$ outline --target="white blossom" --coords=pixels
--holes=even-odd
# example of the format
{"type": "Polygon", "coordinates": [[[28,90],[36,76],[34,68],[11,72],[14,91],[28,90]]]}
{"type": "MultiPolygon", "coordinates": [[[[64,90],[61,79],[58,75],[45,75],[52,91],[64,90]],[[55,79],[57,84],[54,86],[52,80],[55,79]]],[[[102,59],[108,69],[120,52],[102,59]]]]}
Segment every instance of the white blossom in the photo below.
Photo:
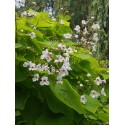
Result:
{"type": "Polygon", "coordinates": [[[80,84],[80,87],[83,87],[83,84],[80,84]]]}
{"type": "Polygon", "coordinates": [[[80,31],[80,26],[78,25],[76,25],[74,29],[78,34],[80,31]]]}
{"type": "Polygon", "coordinates": [[[60,70],[59,75],[63,77],[68,75],[68,69],[66,67],[62,66],[60,70]]]}
{"type": "Polygon", "coordinates": [[[58,48],[61,50],[65,51],[66,47],[64,44],[58,44],[58,48]]]}
{"type": "Polygon", "coordinates": [[[63,56],[68,57],[69,57],[69,54],[67,53],[63,53],[63,56]]]}
{"type": "Polygon", "coordinates": [[[84,35],[89,34],[86,27],[85,28],[83,32],[84,35]]]}
{"type": "Polygon", "coordinates": [[[48,77],[44,76],[42,76],[40,83],[41,86],[45,85],[49,85],[50,84],[48,80],[48,77]]]}
{"type": "Polygon", "coordinates": [[[36,37],[35,33],[33,32],[32,31],[29,35],[31,38],[32,39],[36,37]]]}
{"type": "Polygon", "coordinates": [[[46,49],[46,50],[42,52],[42,54],[40,58],[42,59],[46,59],[47,61],[48,62],[49,62],[53,59],[51,57],[52,53],[47,50],[49,49],[46,49]]]}
{"type": "Polygon", "coordinates": [[[104,79],[103,81],[102,79],[102,83],[106,84],[106,80],[104,79]]]}
{"type": "Polygon", "coordinates": [[[87,101],[84,95],[81,95],[80,98],[80,102],[83,102],[81,103],[86,104],[87,101]]]}
{"type": "Polygon", "coordinates": [[[90,94],[91,98],[97,98],[101,95],[99,93],[94,90],[91,90],[90,94]]]}
{"type": "Polygon", "coordinates": [[[72,53],[73,51],[74,50],[70,47],[65,51],[68,53],[72,53]]]}
{"type": "Polygon", "coordinates": [[[85,41],[87,40],[83,37],[82,36],[81,41],[85,41]]]}
{"type": "Polygon", "coordinates": [[[76,38],[78,38],[78,35],[76,34],[73,36],[76,38]]]}
{"type": "Polygon", "coordinates": [[[64,21],[62,20],[61,19],[60,24],[64,24],[64,21]]]}
{"type": "Polygon", "coordinates": [[[22,32],[23,32],[23,30],[19,30],[22,32]]]}
{"type": "Polygon", "coordinates": [[[21,13],[21,16],[27,16],[27,12],[25,11],[21,13]]]}
{"type": "Polygon", "coordinates": [[[23,65],[23,67],[25,67],[29,66],[29,63],[28,62],[24,62],[23,65]]]}
{"type": "Polygon", "coordinates": [[[95,84],[99,86],[101,83],[102,85],[102,81],[99,76],[95,79],[97,80],[94,80],[95,84]]]}
{"type": "Polygon", "coordinates": [[[30,18],[32,16],[36,16],[36,12],[28,12],[27,14],[30,18]]]}
{"type": "Polygon", "coordinates": [[[97,24],[93,24],[91,28],[95,30],[100,29],[100,27],[98,23],[97,24]]]}
{"type": "Polygon", "coordinates": [[[64,57],[60,55],[56,55],[57,59],[55,61],[56,63],[63,62],[64,61],[64,57]]]}
{"type": "Polygon", "coordinates": [[[93,39],[94,41],[98,41],[99,40],[98,35],[98,33],[94,33],[93,35],[93,39]]]}
{"type": "Polygon", "coordinates": [[[32,80],[34,82],[39,80],[39,74],[34,74],[34,78],[33,76],[32,80]]]}
{"type": "Polygon", "coordinates": [[[83,20],[80,22],[84,25],[88,24],[87,23],[87,21],[83,20]]]}
{"type": "Polygon", "coordinates": [[[92,51],[95,52],[96,50],[97,45],[95,43],[92,48],[92,51]]]}
{"type": "Polygon", "coordinates": [[[72,35],[69,33],[65,34],[64,33],[64,37],[68,39],[71,39],[72,35]]]}
{"type": "Polygon", "coordinates": [[[93,15],[91,18],[92,19],[94,19],[93,15]]]}
{"type": "Polygon", "coordinates": [[[30,60],[29,65],[29,71],[37,70],[36,69],[36,64],[31,62],[30,60]]]}
{"type": "Polygon", "coordinates": [[[101,93],[103,96],[106,96],[106,94],[104,90],[104,88],[102,88],[101,93]]]}
{"type": "Polygon", "coordinates": [[[32,2],[33,5],[36,5],[36,2],[32,2]]]}
{"type": "Polygon", "coordinates": [[[89,73],[88,72],[87,77],[90,77],[92,75],[89,73]]]}

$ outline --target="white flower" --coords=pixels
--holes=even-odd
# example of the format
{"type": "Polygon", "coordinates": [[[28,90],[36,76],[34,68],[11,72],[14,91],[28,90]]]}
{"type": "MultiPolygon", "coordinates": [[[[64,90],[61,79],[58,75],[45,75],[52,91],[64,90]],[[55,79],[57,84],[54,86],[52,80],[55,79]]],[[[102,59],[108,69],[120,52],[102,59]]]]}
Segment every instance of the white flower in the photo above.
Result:
{"type": "Polygon", "coordinates": [[[63,62],[64,61],[64,57],[60,55],[56,55],[57,59],[58,60],[55,60],[56,63],[63,62]]]}
{"type": "Polygon", "coordinates": [[[41,86],[45,85],[49,85],[50,84],[48,80],[48,77],[44,76],[42,76],[40,83],[41,86]]]}
{"type": "Polygon", "coordinates": [[[106,94],[104,90],[104,88],[102,88],[101,93],[103,96],[106,96],[106,94]]]}
{"type": "Polygon", "coordinates": [[[19,30],[22,32],[23,32],[23,30],[19,30]]]}
{"type": "Polygon", "coordinates": [[[52,73],[55,73],[56,72],[56,68],[52,66],[51,65],[51,69],[52,73]]]}
{"type": "Polygon", "coordinates": [[[92,19],[94,19],[93,15],[91,18],[92,19]]]}
{"type": "Polygon", "coordinates": [[[90,77],[92,75],[89,73],[88,72],[87,77],[90,77]]]}
{"type": "Polygon", "coordinates": [[[86,39],[82,37],[81,40],[82,41],[86,41],[86,39]]]}
{"type": "Polygon", "coordinates": [[[62,20],[61,19],[60,24],[64,24],[64,21],[62,20]]]}
{"type": "Polygon", "coordinates": [[[91,90],[90,95],[92,98],[97,98],[101,95],[99,93],[94,90],[91,90]]]}
{"type": "Polygon", "coordinates": [[[34,74],[34,78],[33,76],[32,80],[34,82],[39,80],[39,74],[34,74]]]}
{"type": "Polygon", "coordinates": [[[89,82],[89,80],[84,80],[87,82],[89,82]]]}
{"type": "Polygon", "coordinates": [[[84,35],[89,34],[86,27],[85,28],[83,32],[84,35]]]}
{"type": "Polygon", "coordinates": [[[100,28],[99,24],[93,24],[91,28],[95,30],[100,29],[100,28]]]}
{"type": "Polygon", "coordinates": [[[102,85],[102,81],[99,76],[95,79],[97,80],[94,80],[95,84],[99,86],[101,83],[102,85]]]}
{"type": "Polygon", "coordinates": [[[80,84],[80,87],[83,87],[83,84],[80,84]]]}
{"type": "Polygon", "coordinates": [[[46,49],[46,50],[42,52],[42,54],[40,58],[42,59],[46,59],[47,61],[48,62],[49,62],[53,59],[51,57],[52,53],[47,50],[49,49],[46,49]]]}
{"type": "Polygon", "coordinates": [[[80,26],[78,25],[76,25],[74,29],[75,31],[79,33],[80,31],[80,26]]]}
{"type": "Polygon", "coordinates": [[[62,77],[63,76],[59,75],[57,77],[57,82],[55,83],[63,84],[62,77]]]}
{"type": "Polygon", "coordinates": [[[73,36],[76,38],[78,38],[78,35],[76,34],[73,36]]]}
{"type": "Polygon", "coordinates": [[[51,17],[53,21],[56,21],[56,17],[55,19],[53,16],[51,17]]]}
{"type": "Polygon", "coordinates": [[[33,32],[32,31],[29,35],[31,38],[32,39],[36,37],[35,33],[33,32]]]}
{"type": "Polygon", "coordinates": [[[32,16],[36,16],[36,12],[28,12],[27,14],[30,18],[32,16]]]}
{"type": "Polygon", "coordinates": [[[69,33],[65,34],[64,33],[64,37],[68,39],[71,39],[72,35],[69,33]]]}
{"type": "Polygon", "coordinates": [[[72,49],[74,50],[72,51],[76,53],[78,51],[76,49],[72,49]]]}
{"type": "Polygon", "coordinates": [[[92,47],[92,51],[96,51],[96,44],[92,47]]]}
{"type": "Polygon", "coordinates": [[[25,11],[21,13],[21,16],[27,16],[27,12],[25,11]]]}
{"type": "Polygon", "coordinates": [[[63,56],[68,57],[69,57],[69,54],[67,53],[63,53],[63,56]]]}
{"type": "Polygon", "coordinates": [[[31,62],[29,62],[29,71],[37,70],[36,69],[36,64],[31,62]]]}
{"type": "Polygon", "coordinates": [[[80,98],[80,102],[83,102],[81,103],[86,104],[87,101],[84,95],[81,95],[80,98]]]}
{"type": "Polygon", "coordinates": [[[62,66],[60,70],[59,75],[60,76],[64,77],[64,76],[68,75],[68,71],[66,67],[62,66]]]}
{"type": "Polygon", "coordinates": [[[32,2],[33,5],[36,5],[36,2],[32,2]]]}
{"type": "Polygon", "coordinates": [[[103,81],[102,79],[102,83],[106,84],[106,80],[104,79],[103,81]]]}
{"type": "Polygon", "coordinates": [[[80,22],[84,25],[88,24],[87,23],[87,21],[83,20],[80,22]]]}
{"type": "Polygon", "coordinates": [[[72,53],[73,51],[74,50],[70,47],[65,51],[68,53],[72,53]]]}
{"type": "Polygon", "coordinates": [[[66,48],[67,47],[63,44],[58,44],[58,47],[59,49],[64,51],[66,48]]]}
{"type": "Polygon", "coordinates": [[[99,40],[98,35],[98,33],[94,33],[93,35],[93,39],[94,41],[98,41],[99,40]]]}
{"type": "Polygon", "coordinates": [[[46,63],[42,66],[43,70],[49,70],[49,67],[47,63],[46,63]]]}
{"type": "Polygon", "coordinates": [[[70,66],[69,59],[70,58],[66,57],[62,66],[63,67],[67,69],[68,71],[72,70],[70,66]]]}
{"type": "Polygon", "coordinates": [[[23,65],[23,67],[25,67],[29,66],[29,63],[28,62],[24,62],[23,65]]]}

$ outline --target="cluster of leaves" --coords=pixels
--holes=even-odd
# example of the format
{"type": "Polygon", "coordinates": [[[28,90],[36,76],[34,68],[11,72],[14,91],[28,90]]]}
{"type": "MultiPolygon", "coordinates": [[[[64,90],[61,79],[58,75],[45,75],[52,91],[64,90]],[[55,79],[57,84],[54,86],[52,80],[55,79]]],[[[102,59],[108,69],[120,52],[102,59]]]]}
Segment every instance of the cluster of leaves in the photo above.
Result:
{"type": "MultiPolygon", "coordinates": [[[[68,39],[68,41],[64,36],[65,33],[72,33],[69,22],[66,21],[70,18],[67,16],[59,18],[64,20],[64,24],[60,24],[60,20],[58,21],[52,20],[46,12],[37,12],[35,16],[31,17],[23,16],[21,18],[20,14],[16,13],[16,41],[15,45],[16,49],[16,83],[16,125],[75,125],[79,125],[83,124],[88,125],[105,125],[108,120],[108,78],[107,69],[101,68],[96,59],[89,54],[89,51],[79,47],[75,43],[68,39]],[[27,61],[31,61],[37,63],[37,64],[42,62],[39,58],[41,54],[45,49],[49,49],[51,52],[54,51],[59,43],[64,43],[67,47],[71,47],[79,51],[76,53],[70,53],[71,62],[70,64],[72,69],[67,76],[63,80],[63,84],[58,84],[55,82],[54,75],[49,76],[49,80],[50,84],[49,86],[41,86],[38,84],[32,82],[32,77],[34,73],[28,71],[28,69],[23,67],[23,63],[27,61]],[[89,95],[90,91],[93,89],[99,92],[101,87],[94,84],[94,80],[98,75],[102,79],[106,79],[106,87],[105,85],[106,96],[101,95],[98,99],[96,98],[91,98],[89,95]],[[82,104],[80,101],[80,95],[82,95],[84,94],[87,100],[86,104],[82,104]],[[34,32],[36,36],[33,40],[29,34],[34,32]],[[86,75],[87,73],[91,73],[92,77],[88,78],[86,75]],[[81,82],[84,86],[82,87],[78,86],[81,82]],[[86,82],[87,79],[90,82],[86,82]]],[[[27,11],[32,11],[31,9],[27,11]]]]}

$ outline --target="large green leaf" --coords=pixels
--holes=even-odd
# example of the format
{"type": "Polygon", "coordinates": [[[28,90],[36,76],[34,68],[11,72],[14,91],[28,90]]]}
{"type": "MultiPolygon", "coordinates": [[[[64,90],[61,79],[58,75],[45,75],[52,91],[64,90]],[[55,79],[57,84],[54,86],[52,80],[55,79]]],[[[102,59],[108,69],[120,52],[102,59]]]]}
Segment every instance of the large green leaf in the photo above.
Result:
{"type": "Polygon", "coordinates": [[[18,87],[16,87],[15,94],[16,92],[15,99],[15,108],[18,109],[24,109],[26,101],[29,96],[28,92],[23,90],[22,88],[18,87]]]}
{"type": "Polygon", "coordinates": [[[85,53],[81,54],[73,54],[75,53],[71,54],[73,58],[77,58],[75,59],[79,60],[79,68],[80,68],[85,71],[87,71],[93,74],[97,74],[99,72],[100,68],[100,67],[97,60],[90,55],[88,54],[83,54],[85,53]]]}
{"type": "Polygon", "coordinates": [[[22,66],[22,67],[18,65],[18,66],[15,67],[15,81],[18,82],[24,81],[29,75],[30,73],[27,69],[22,66]]]}
{"type": "Polygon", "coordinates": [[[55,113],[59,113],[68,114],[72,113],[72,109],[67,106],[56,97],[51,91],[50,89],[47,93],[47,100],[48,106],[52,112],[53,111],[55,113]]]}
{"type": "Polygon", "coordinates": [[[79,113],[81,114],[85,113],[84,107],[80,101],[80,96],[72,87],[69,82],[65,79],[63,80],[63,84],[57,84],[51,81],[50,87],[55,96],[61,101],[65,104],[71,108],[75,110],[79,113]]]}
{"type": "Polygon", "coordinates": [[[45,104],[43,112],[38,118],[36,121],[36,125],[74,125],[73,121],[73,117],[71,116],[65,115],[61,113],[54,113],[48,109],[48,108],[45,104]]]}
{"type": "Polygon", "coordinates": [[[22,115],[25,120],[29,123],[31,123],[31,125],[34,125],[35,121],[42,111],[42,104],[40,100],[36,97],[34,96],[30,96],[26,102],[24,110],[22,111],[22,115]]]}
{"type": "Polygon", "coordinates": [[[101,104],[97,99],[93,98],[92,98],[89,96],[85,94],[85,96],[87,100],[86,105],[84,106],[86,110],[87,110],[92,113],[94,113],[98,110],[97,109],[101,104]]]}
{"type": "Polygon", "coordinates": [[[109,114],[103,113],[98,113],[97,115],[98,119],[103,120],[101,121],[108,122],[109,120],[109,114]]]}

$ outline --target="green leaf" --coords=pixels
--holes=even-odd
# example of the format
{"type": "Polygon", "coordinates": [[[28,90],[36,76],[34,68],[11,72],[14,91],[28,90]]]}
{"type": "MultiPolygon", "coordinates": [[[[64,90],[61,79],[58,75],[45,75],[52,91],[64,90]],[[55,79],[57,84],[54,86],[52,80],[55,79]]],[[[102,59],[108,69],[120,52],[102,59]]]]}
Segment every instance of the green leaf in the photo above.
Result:
{"type": "Polygon", "coordinates": [[[71,111],[72,110],[57,98],[56,97],[52,92],[50,89],[48,92],[47,90],[47,100],[48,106],[52,112],[53,111],[54,113],[58,113],[69,114],[71,111]]]}
{"type": "Polygon", "coordinates": [[[109,120],[109,114],[103,113],[98,113],[97,115],[98,119],[102,120],[104,122],[108,122],[109,120]]]}
{"type": "Polygon", "coordinates": [[[47,105],[45,105],[44,108],[43,112],[38,118],[36,121],[36,125],[74,125],[73,122],[73,117],[71,116],[66,115],[59,113],[54,113],[48,109],[47,105]]]}
{"type": "Polygon", "coordinates": [[[16,110],[15,115],[16,116],[20,116],[21,114],[19,110],[16,110]]]}
{"type": "Polygon", "coordinates": [[[89,96],[85,94],[85,96],[87,100],[86,104],[85,104],[84,108],[90,112],[96,114],[94,113],[98,110],[97,109],[101,104],[97,99],[93,98],[92,98],[89,96]]]}
{"type": "Polygon", "coordinates": [[[19,48],[22,47],[22,44],[18,43],[15,43],[15,48],[19,48]]]}
{"type": "Polygon", "coordinates": [[[37,97],[33,96],[30,96],[26,102],[24,110],[22,111],[22,115],[25,120],[29,123],[32,123],[33,124],[39,115],[42,111],[42,106],[41,99],[40,101],[37,97]]]}
{"type": "Polygon", "coordinates": [[[24,90],[18,87],[16,87],[15,94],[16,92],[15,99],[15,108],[18,109],[24,109],[26,101],[29,96],[28,92],[24,91],[22,91],[24,90]]]}
{"type": "Polygon", "coordinates": [[[63,82],[63,84],[56,84],[52,82],[51,81],[50,87],[55,96],[61,101],[65,104],[71,108],[75,110],[79,113],[81,114],[85,113],[84,107],[80,101],[80,96],[72,87],[66,79],[64,79],[63,82]]]}
{"type": "Polygon", "coordinates": [[[15,67],[15,81],[18,82],[24,81],[29,75],[30,73],[27,69],[22,66],[19,66],[19,65],[15,67]]]}

